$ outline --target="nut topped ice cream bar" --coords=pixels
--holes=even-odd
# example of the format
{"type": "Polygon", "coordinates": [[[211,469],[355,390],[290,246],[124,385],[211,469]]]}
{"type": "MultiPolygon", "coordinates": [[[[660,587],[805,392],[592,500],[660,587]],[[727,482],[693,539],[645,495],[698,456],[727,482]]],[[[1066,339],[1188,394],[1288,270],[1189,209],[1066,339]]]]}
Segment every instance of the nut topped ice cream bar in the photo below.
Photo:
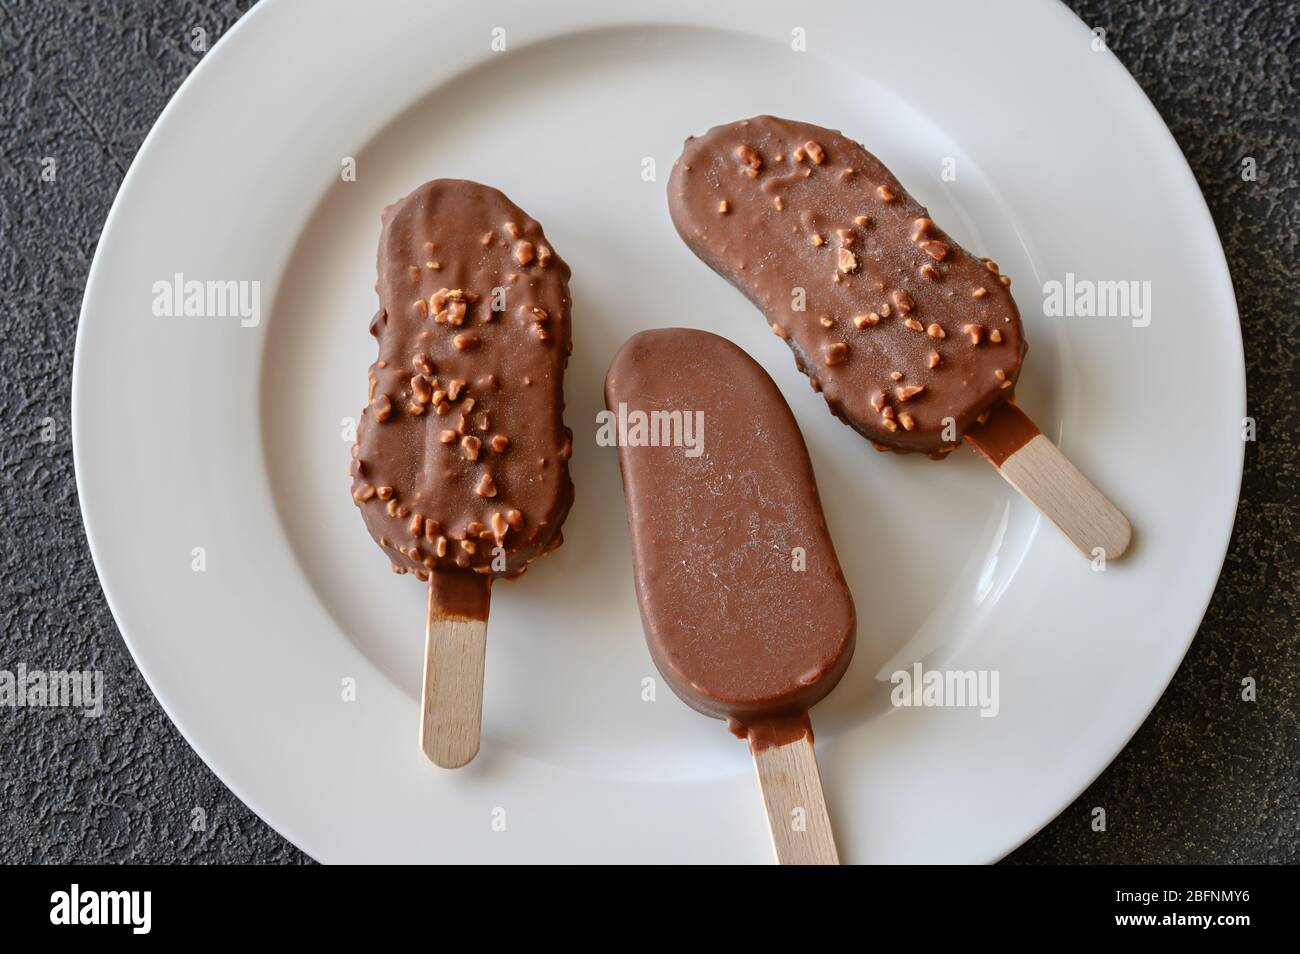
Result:
{"type": "Polygon", "coordinates": [[[767,115],[716,127],[687,141],[669,182],[669,210],[680,236],[697,255],[762,310],[773,331],[790,345],[799,368],[823,394],[832,412],[883,448],[942,456],[1012,395],[1027,345],[1007,278],[994,261],[974,257],[942,230],[875,156],[837,131],[767,115]]]}
{"type": "Polygon", "coordinates": [[[379,312],[370,324],[380,352],[369,373],[368,404],[361,415],[351,466],[353,496],[373,537],[385,551],[395,571],[427,580],[431,571],[462,570],[497,576],[517,576],[533,559],[561,543],[561,526],[574,497],[568,466],[573,437],[563,422],[563,373],[571,350],[569,268],[553,250],[540,225],[496,189],[460,179],[430,181],[385,210],[378,259],[379,312]]]}

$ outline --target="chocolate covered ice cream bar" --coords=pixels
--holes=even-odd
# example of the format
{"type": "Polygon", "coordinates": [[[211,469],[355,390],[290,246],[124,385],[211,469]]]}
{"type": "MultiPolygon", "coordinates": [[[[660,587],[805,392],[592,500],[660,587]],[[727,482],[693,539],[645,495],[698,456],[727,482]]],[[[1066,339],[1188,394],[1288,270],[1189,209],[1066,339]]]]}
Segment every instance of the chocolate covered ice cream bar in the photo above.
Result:
{"type": "Polygon", "coordinates": [[[606,374],[606,407],[642,428],[621,441],[619,451],[633,552],[635,586],[650,655],[671,689],[691,707],[727,722],[734,733],[749,740],[759,771],[779,856],[786,860],[833,860],[834,848],[817,778],[808,710],[830,692],[845,672],[853,652],[856,629],[854,605],[823,516],[809,456],[792,413],[767,373],[735,344],[707,332],[677,328],[639,333],[622,346],[606,374]],[[791,839],[786,800],[790,794],[768,770],[787,779],[796,775],[815,788],[817,805],[806,805],[810,829],[791,839]],[[695,422],[690,448],[668,442],[678,422],[695,422]]]}
{"type": "Polygon", "coordinates": [[[798,367],[824,396],[831,411],[883,450],[918,451],[940,459],[968,440],[1089,557],[1118,557],[1126,550],[1132,533],[1127,520],[1011,402],[1027,347],[1010,280],[993,260],[970,253],[941,228],[875,155],[838,131],[766,115],[718,126],[687,141],[669,179],[669,209],[678,233],[696,255],[740,290],[764,314],[774,333],[788,342],[798,367]]]}
{"type": "Polygon", "coordinates": [[[563,421],[563,374],[571,350],[569,268],[553,249],[540,225],[496,189],[460,179],[430,181],[385,210],[378,257],[379,312],[369,325],[380,352],[369,373],[368,404],[362,413],[351,465],[353,497],[369,531],[396,571],[430,583],[422,743],[428,756],[444,767],[463,765],[478,751],[484,644],[492,579],[520,575],[533,559],[561,544],[561,526],[575,496],[568,467],[573,437],[563,421]]]}

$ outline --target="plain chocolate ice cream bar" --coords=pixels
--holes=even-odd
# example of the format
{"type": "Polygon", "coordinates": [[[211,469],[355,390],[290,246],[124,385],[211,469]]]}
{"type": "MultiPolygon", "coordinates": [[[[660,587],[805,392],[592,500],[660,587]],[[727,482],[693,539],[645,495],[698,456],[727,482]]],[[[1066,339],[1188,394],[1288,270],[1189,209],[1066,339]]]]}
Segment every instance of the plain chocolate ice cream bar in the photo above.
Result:
{"type": "Polygon", "coordinates": [[[855,641],[855,609],[822,514],[812,468],[799,428],[774,383],[757,363],[730,341],[706,332],[678,328],[641,332],[620,348],[606,376],[606,405],[615,422],[632,542],[635,584],[645,635],[654,663],[675,693],[694,709],[727,722],[733,733],[749,741],[777,859],[784,864],[836,864],[838,857],[817,767],[809,709],[834,688],[849,664],[855,641]]]}
{"type": "Polygon", "coordinates": [[[369,531],[399,573],[409,572],[426,581],[432,571],[515,576],[539,555],[560,544],[562,523],[575,495],[568,468],[573,436],[563,422],[563,376],[570,349],[569,267],[553,250],[540,225],[496,189],[460,179],[430,181],[385,210],[378,259],[379,312],[369,325],[380,352],[369,373],[369,403],[361,414],[352,464],[352,493],[369,531]]]}
{"type": "Polygon", "coordinates": [[[943,231],[875,156],[837,131],[767,115],[716,127],[686,143],[669,180],[669,207],[676,229],[694,253],[748,297],[763,312],[773,331],[790,345],[798,366],[823,394],[832,412],[881,447],[943,455],[1012,395],[1026,347],[1018,311],[996,262],[971,255],[943,231]]]}
{"type": "Polygon", "coordinates": [[[708,716],[730,720],[733,730],[762,744],[808,727],[804,714],[836,685],[850,661],[855,641],[855,610],[823,516],[810,460],[795,419],[771,378],[750,356],[726,339],[701,331],[677,328],[640,332],[621,347],[606,376],[606,406],[619,422],[619,452],[633,549],[635,586],[650,654],[668,684],[686,703],[708,716]]]}

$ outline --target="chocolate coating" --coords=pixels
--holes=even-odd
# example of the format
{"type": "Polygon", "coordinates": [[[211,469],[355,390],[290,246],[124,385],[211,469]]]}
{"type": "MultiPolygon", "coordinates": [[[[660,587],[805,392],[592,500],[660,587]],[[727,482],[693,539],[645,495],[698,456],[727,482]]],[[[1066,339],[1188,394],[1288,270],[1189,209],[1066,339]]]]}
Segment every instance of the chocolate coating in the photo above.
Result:
{"type": "Polygon", "coordinates": [[[497,189],[462,180],[434,180],[385,210],[378,256],[379,312],[370,324],[380,352],[370,371],[369,405],[362,411],[353,454],[353,496],[371,533],[399,572],[411,572],[424,581],[430,571],[467,570],[499,576],[517,576],[533,558],[561,544],[561,526],[574,498],[568,467],[573,437],[563,422],[563,374],[571,348],[568,267],[553,251],[540,226],[497,189]],[[493,559],[498,545],[505,560],[493,559]]]}
{"type": "Polygon", "coordinates": [[[613,411],[703,413],[703,448],[700,456],[690,457],[681,446],[619,446],[634,558],[635,584],[648,646],[655,664],[673,690],[699,712],[746,726],[804,712],[830,692],[847,668],[855,642],[855,609],[822,514],[811,463],[795,419],[769,375],[739,347],[716,335],[684,328],[641,332],[623,345],[606,374],[606,406],[613,411]],[[797,569],[795,548],[803,548],[804,568],[797,569]]]}
{"type": "Polygon", "coordinates": [[[823,394],[832,412],[879,446],[942,455],[960,444],[961,436],[1012,395],[1026,347],[1018,311],[996,263],[971,255],[941,230],[877,158],[838,131],[767,116],[716,127],[686,143],[669,180],[669,207],[676,229],[694,253],[748,297],[792,349],[797,365],[823,394]],[[944,436],[945,418],[956,426],[944,436]]]}

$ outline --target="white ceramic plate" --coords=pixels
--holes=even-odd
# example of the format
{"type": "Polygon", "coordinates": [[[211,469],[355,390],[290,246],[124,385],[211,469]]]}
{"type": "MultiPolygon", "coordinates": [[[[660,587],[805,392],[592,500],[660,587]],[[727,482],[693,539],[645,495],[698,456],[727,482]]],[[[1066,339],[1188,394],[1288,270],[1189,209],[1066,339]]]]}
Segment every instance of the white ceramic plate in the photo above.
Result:
{"type": "Polygon", "coordinates": [[[313,857],[327,861],[769,861],[770,849],[746,747],[660,687],[656,702],[642,701],[642,680],[654,673],[639,632],[616,453],[593,442],[605,368],[621,341],[640,328],[688,324],[724,333],[754,355],[782,386],[804,430],[860,621],[858,654],[839,688],[814,712],[823,777],[842,853],[848,861],[990,861],[1009,851],[1065,807],[1119,751],[1166,687],[1197,628],[1221,566],[1235,511],[1242,455],[1243,361],[1234,297],[1215,230],[1189,169],[1155,111],[1111,54],[1094,50],[1089,29],[1056,2],[823,3],[793,13],[788,3],[476,4],[270,0],[259,5],[205,57],[166,109],[130,169],[106,226],[88,283],[77,345],[72,412],[79,490],[96,565],[122,633],[155,694],[194,748],[249,806],[313,857]],[[380,208],[429,178],[468,177],[499,186],[542,222],[573,270],[575,350],[566,383],[577,495],[562,548],[493,596],[482,754],[467,770],[436,770],[415,744],[425,594],[412,578],[393,577],[348,499],[346,419],[359,413],[374,347],[368,333],[380,208]],[[876,152],[959,239],[1012,274],[1031,345],[1019,401],[1134,521],[1131,556],[1098,573],[969,451],[944,463],[877,453],[830,417],[757,313],[686,251],[667,219],[664,182],[685,135],[763,111],[841,128],[876,152]],[[888,672],[909,662],[1000,672],[1000,715],[983,719],[972,709],[890,709],[888,672]],[[1153,321],[1045,318],[1041,288],[1065,276],[1151,282],[1153,321]],[[154,316],[155,282],[186,279],[260,281],[262,321],[154,316]],[[356,159],[357,181],[341,181],[344,157],[356,159]]]}

